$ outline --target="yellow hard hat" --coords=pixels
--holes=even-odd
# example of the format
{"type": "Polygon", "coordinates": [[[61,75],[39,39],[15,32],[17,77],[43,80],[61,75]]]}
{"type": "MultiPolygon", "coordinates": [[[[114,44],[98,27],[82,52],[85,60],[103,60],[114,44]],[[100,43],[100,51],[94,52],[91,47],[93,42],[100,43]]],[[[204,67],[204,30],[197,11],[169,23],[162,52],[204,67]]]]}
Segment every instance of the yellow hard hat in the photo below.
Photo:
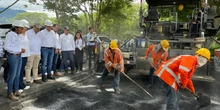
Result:
{"type": "Polygon", "coordinates": [[[109,48],[110,47],[111,49],[115,49],[119,47],[118,46],[116,40],[111,40],[109,48]]]}
{"type": "Polygon", "coordinates": [[[205,48],[201,48],[195,52],[197,55],[200,55],[208,59],[209,61],[210,59],[211,54],[209,50],[205,48]]]}
{"type": "Polygon", "coordinates": [[[169,42],[166,40],[161,40],[160,44],[161,44],[162,47],[166,52],[170,46],[169,47],[169,42]]]}
{"type": "Polygon", "coordinates": [[[181,3],[178,7],[178,10],[182,11],[184,7],[181,3]]]}

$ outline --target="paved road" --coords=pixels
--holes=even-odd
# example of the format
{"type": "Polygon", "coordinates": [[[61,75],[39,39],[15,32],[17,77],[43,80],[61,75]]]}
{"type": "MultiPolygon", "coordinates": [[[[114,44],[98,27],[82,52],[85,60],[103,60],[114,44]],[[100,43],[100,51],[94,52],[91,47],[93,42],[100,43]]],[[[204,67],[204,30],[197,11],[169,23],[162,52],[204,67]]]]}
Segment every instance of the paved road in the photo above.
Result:
{"type": "MultiPolygon", "coordinates": [[[[79,85],[75,86],[68,86],[61,88],[57,88],[47,93],[44,93],[38,96],[36,100],[27,107],[25,107],[21,110],[48,110],[80,110],[85,109],[108,110],[135,110],[133,109],[142,110],[164,110],[166,101],[165,98],[165,91],[160,89],[157,87],[153,89],[146,89],[155,97],[153,98],[150,97],[141,90],[125,77],[121,75],[121,84],[120,82],[121,90],[121,94],[115,94],[112,88],[112,84],[113,76],[111,75],[107,78],[104,89],[96,89],[95,87],[100,78],[100,75],[94,75],[89,78],[79,85]]],[[[210,106],[200,109],[201,110],[219,110],[220,106],[220,99],[219,101],[220,93],[220,83],[218,79],[215,83],[208,83],[204,82],[194,81],[195,87],[197,92],[202,92],[210,95],[212,102],[210,106]]],[[[195,110],[199,107],[197,102],[193,96],[193,95],[188,92],[184,90],[180,91],[181,100],[179,106],[180,110],[195,110]]],[[[130,76],[142,86],[144,86],[146,81],[146,76],[130,76]]],[[[219,74],[215,73],[215,78],[220,78],[219,74]]]]}
{"type": "MultiPolygon", "coordinates": [[[[82,110],[86,109],[107,110],[160,110],[164,110],[166,102],[164,89],[156,87],[152,89],[145,89],[155,97],[153,98],[150,97],[125,77],[121,74],[121,80],[120,84],[121,90],[121,94],[115,94],[112,88],[113,80],[113,76],[109,75],[106,80],[104,87],[104,89],[96,89],[95,87],[97,83],[100,79],[100,72],[95,75],[91,75],[90,73],[84,73],[82,76],[91,76],[79,83],[75,81],[80,80],[81,76],[79,75],[73,76],[66,76],[62,78],[58,78],[57,81],[48,82],[42,85],[33,87],[31,88],[32,94],[28,94],[27,98],[26,98],[19,102],[12,102],[8,101],[4,106],[9,106],[10,109],[35,110],[82,110]],[[34,97],[29,97],[29,96],[34,94],[34,97]],[[38,89],[37,93],[33,92],[38,89]],[[42,88],[45,89],[38,90],[42,88]]],[[[197,92],[202,92],[210,95],[212,102],[210,106],[200,109],[201,110],[219,110],[220,106],[220,73],[213,72],[216,81],[213,83],[194,81],[195,87],[197,92]]],[[[198,104],[193,95],[188,92],[182,89],[180,92],[181,99],[179,107],[180,107],[180,110],[195,110],[198,108],[198,104]]],[[[146,88],[145,85],[147,80],[146,76],[134,76],[130,75],[137,83],[146,88]]],[[[5,97],[1,98],[7,100],[5,97]]],[[[3,110],[1,106],[0,110],[3,110]]]]}

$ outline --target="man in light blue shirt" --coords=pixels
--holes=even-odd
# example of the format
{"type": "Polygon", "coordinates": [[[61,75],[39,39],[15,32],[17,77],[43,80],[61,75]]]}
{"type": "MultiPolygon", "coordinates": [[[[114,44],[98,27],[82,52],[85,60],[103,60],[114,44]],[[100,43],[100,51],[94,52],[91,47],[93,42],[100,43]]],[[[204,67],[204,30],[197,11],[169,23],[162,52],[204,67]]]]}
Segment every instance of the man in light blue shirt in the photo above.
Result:
{"type": "Polygon", "coordinates": [[[91,27],[89,27],[89,32],[86,37],[88,49],[89,59],[89,69],[91,69],[91,62],[92,56],[93,54],[94,61],[95,63],[95,42],[93,38],[93,28],[91,27]]]}

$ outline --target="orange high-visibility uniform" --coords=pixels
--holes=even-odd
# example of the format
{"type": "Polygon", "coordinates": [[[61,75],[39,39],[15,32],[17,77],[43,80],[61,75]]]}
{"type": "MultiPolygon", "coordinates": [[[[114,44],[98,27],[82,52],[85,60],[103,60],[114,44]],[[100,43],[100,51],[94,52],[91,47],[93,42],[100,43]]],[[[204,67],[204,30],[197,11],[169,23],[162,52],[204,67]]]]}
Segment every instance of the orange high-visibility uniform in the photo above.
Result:
{"type": "Polygon", "coordinates": [[[161,63],[166,61],[168,56],[168,52],[167,51],[161,52],[159,52],[159,51],[161,47],[161,46],[153,44],[146,50],[145,56],[148,57],[149,53],[151,52],[154,65],[158,68],[161,64],[161,63]]]}
{"type": "Polygon", "coordinates": [[[106,48],[104,52],[104,56],[105,64],[106,69],[110,72],[112,68],[112,64],[119,64],[120,68],[121,68],[121,72],[124,72],[124,62],[123,58],[122,53],[119,48],[115,49],[114,57],[113,54],[110,49],[111,48],[106,48]]]}
{"type": "Polygon", "coordinates": [[[181,55],[167,61],[159,67],[160,68],[156,71],[156,75],[159,77],[166,83],[172,87],[176,90],[178,90],[178,87],[180,83],[181,83],[183,87],[187,87],[193,92],[195,92],[194,86],[192,81],[191,78],[194,73],[196,69],[196,65],[198,65],[197,60],[198,59],[194,56],[188,55],[181,55]]]}

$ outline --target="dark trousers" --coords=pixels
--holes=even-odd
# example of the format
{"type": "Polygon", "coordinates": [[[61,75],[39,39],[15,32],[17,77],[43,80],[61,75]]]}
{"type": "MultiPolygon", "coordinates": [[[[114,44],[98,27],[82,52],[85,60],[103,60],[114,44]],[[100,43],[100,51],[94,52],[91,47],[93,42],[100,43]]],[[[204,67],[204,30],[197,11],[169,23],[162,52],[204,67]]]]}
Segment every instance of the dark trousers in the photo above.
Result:
{"type": "Polygon", "coordinates": [[[154,73],[155,69],[152,67],[150,67],[149,77],[149,81],[152,86],[153,84],[154,73]]]}
{"type": "Polygon", "coordinates": [[[64,64],[65,70],[66,72],[68,69],[67,59],[68,60],[70,60],[70,63],[71,71],[74,71],[74,55],[73,50],[69,51],[62,51],[62,63],[64,64]]]}
{"type": "Polygon", "coordinates": [[[9,70],[9,66],[8,61],[4,62],[6,63],[4,67],[4,71],[3,78],[6,83],[8,80],[9,70]]]}
{"type": "Polygon", "coordinates": [[[91,62],[92,56],[93,54],[94,63],[95,61],[95,46],[90,46],[89,44],[88,48],[89,60],[89,69],[91,69],[91,62]]]}
{"type": "Polygon", "coordinates": [[[59,56],[59,53],[55,54],[54,54],[52,67],[53,73],[56,73],[57,71],[57,67],[56,69],[57,65],[57,61],[59,56]]]}
{"type": "Polygon", "coordinates": [[[76,48],[75,53],[75,63],[76,67],[75,65],[77,72],[79,68],[80,71],[82,71],[83,65],[83,50],[78,50],[80,49],[76,48]]]}
{"type": "Polygon", "coordinates": [[[24,83],[23,79],[24,75],[24,71],[27,61],[27,57],[22,57],[22,64],[20,73],[19,82],[19,89],[24,89],[26,86],[24,83]]]}

